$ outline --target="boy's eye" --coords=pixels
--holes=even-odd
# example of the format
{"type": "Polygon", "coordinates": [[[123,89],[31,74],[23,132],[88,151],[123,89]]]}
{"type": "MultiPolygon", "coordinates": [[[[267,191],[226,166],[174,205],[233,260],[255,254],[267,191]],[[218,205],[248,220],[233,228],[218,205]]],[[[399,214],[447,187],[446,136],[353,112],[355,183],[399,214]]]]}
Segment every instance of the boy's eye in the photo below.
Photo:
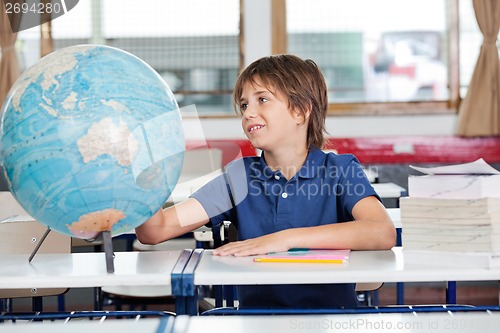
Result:
{"type": "Polygon", "coordinates": [[[264,97],[260,97],[259,100],[261,103],[265,103],[269,100],[268,99],[264,97]]]}
{"type": "Polygon", "coordinates": [[[240,109],[243,111],[245,111],[247,109],[248,105],[247,103],[241,103],[240,105],[240,109]]]}

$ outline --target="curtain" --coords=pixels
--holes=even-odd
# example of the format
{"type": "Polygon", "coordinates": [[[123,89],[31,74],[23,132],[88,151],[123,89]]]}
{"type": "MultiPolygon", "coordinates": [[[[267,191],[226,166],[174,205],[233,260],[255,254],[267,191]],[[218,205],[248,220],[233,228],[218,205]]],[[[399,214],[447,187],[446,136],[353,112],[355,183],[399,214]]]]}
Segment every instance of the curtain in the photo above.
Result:
{"type": "MultiPolygon", "coordinates": [[[[0,46],[1,50],[0,69],[0,108],[8,92],[12,85],[20,74],[19,66],[15,50],[15,42],[17,37],[17,33],[12,31],[10,21],[5,9],[4,1],[1,1],[0,6],[1,11],[0,16],[0,46]]],[[[20,20],[20,15],[11,17],[14,20],[20,20]]],[[[14,21],[12,26],[16,26],[14,21]]]]}
{"type": "Polygon", "coordinates": [[[458,134],[464,136],[481,136],[500,135],[500,65],[498,52],[496,44],[497,37],[500,25],[500,1],[496,0],[473,0],[473,5],[477,22],[483,35],[483,41],[475,68],[470,82],[468,91],[466,96],[462,102],[459,109],[458,126],[458,134]]]}
{"type": "MultiPolygon", "coordinates": [[[[40,27],[41,36],[40,37],[40,57],[42,57],[54,51],[53,50],[52,28],[51,25],[51,13],[41,13],[41,22],[43,22],[40,27]]],[[[45,7],[49,3],[51,3],[51,0],[41,0],[45,7]]]]}

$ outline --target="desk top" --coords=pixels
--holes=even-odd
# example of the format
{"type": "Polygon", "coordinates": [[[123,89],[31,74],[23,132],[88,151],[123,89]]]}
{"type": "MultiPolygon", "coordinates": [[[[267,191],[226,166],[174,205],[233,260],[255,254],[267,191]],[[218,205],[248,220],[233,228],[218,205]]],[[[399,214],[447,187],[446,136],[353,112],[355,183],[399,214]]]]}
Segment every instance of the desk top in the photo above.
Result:
{"type": "Polygon", "coordinates": [[[173,325],[168,324],[161,328],[160,320],[156,318],[111,320],[100,321],[96,320],[70,321],[66,323],[62,321],[25,323],[19,322],[15,324],[4,323],[0,325],[0,332],[19,333],[39,333],[44,332],[59,333],[71,331],[72,333],[103,332],[139,332],[146,333],[151,332],[200,333],[230,333],[253,332],[267,333],[326,332],[415,332],[421,333],[450,332],[468,332],[496,333],[500,324],[500,312],[461,312],[453,313],[441,312],[439,313],[396,313],[332,315],[307,315],[253,316],[187,316],[183,315],[172,318],[173,325]]]}
{"type": "Polygon", "coordinates": [[[179,333],[225,333],[254,332],[264,333],[329,332],[415,332],[423,333],[448,332],[497,332],[500,325],[500,314],[495,312],[491,313],[483,312],[451,313],[395,313],[373,314],[325,315],[292,316],[288,315],[272,316],[253,316],[195,317],[177,316],[174,325],[174,332],[179,333]]]}
{"type": "Polygon", "coordinates": [[[35,322],[27,323],[29,322],[17,321],[16,323],[6,322],[0,324],[0,332],[17,333],[65,333],[69,332],[74,333],[107,333],[111,332],[130,333],[140,332],[143,333],[169,332],[169,330],[161,331],[158,330],[161,325],[160,318],[145,318],[137,320],[133,319],[109,320],[71,320],[67,322],[63,320],[55,321],[35,322]]]}
{"type": "Polygon", "coordinates": [[[171,273],[182,251],[152,251],[150,252],[115,252],[114,265],[115,273],[107,273],[105,258],[105,253],[39,254],[34,257],[31,263],[28,262],[28,255],[20,254],[7,254],[0,256],[0,289],[31,288],[70,288],[77,287],[122,286],[163,285],[170,290],[171,286],[171,273]]]}
{"type": "Polygon", "coordinates": [[[373,183],[371,184],[377,193],[381,198],[400,198],[406,191],[406,189],[394,183],[373,183]]]}
{"type": "Polygon", "coordinates": [[[425,282],[448,281],[487,281],[500,280],[500,269],[452,267],[445,262],[440,265],[409,264],[404,262],[404,254],[401,247],[395,247],[391,250],[381,251],[352,251],[348,263],[342,264],[285,263],[263,263],[253,262],[253,257],[228,257],[212,256],[210,251],[204,251],[194,273],[194,285],[241,284],[290,284],[313,283],[342,283],[397,282],[425,282]]]}
{"type": "Polygon", "coordinates": [[[387,211],[396,229],[397,228],[402,228],[401,217],[401,213],[400,208],[386,208],[387,211]]]}

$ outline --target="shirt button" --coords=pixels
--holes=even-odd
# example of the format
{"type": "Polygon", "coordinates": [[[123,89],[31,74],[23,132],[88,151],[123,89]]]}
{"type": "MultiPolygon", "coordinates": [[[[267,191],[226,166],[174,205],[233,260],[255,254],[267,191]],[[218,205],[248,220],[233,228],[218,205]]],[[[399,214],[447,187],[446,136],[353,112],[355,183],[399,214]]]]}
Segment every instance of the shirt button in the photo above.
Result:
{"type": "Polygon", "coordinates": [[[279,181],[280,177],[279,175],[275,175],[274,177],[277,181],[278,179],[279,181]]]}
{"type": "Polygon", "coordinates": [[[289,195],[285,192],[281,194],[282,198],[286,199],[288,196],[289,195]]]}

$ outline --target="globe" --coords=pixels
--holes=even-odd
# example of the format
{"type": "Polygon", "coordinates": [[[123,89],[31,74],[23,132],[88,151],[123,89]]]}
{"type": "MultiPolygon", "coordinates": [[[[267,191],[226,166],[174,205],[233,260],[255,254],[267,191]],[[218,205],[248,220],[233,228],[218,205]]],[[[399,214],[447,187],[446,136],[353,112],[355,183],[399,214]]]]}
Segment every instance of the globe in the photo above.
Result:
{"type": "Polygon", "coordinates": [[[0,127],[0,162],[9,189],[22,207],[37,220],[51,229],[77,238],[90,239],[107,230],[113,236],[128,232],[143,223],[166,202],[178,180],[182,166],[185,147],[179,108],[172,92],[162,78],[145,62],[133,55],[117,48],[97,45],[78,45],[58,50],[44,57],[21,74],[12,87],[3,105],[0,127]]]}

